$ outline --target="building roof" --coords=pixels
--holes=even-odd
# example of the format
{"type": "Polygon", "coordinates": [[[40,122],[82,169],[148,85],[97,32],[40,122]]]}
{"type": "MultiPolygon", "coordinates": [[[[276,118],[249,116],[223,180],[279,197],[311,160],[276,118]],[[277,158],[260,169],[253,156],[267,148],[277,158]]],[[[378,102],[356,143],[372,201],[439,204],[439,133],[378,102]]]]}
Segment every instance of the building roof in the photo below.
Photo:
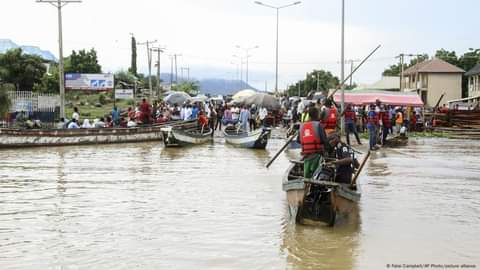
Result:
{"type": "Polygon", "coordinates": [[[478,64],[477,64],[464,75],[466,76],[470,76],[480,74],[480,63],[478,64]]]}
{"type": "Polygon", "coordinates": [[[462,73],[466,72],[462,69],[447,62],[437,58],[433,58],[435,59],[428,60],[418,63],[415,65],[409,68],[404,71],[404,75],[409,75],[417,73],[462,73]]]}
{"type": "Polygon", "coordinates": [[[378,81],[374,83],[369,85],[370,84],[361,85],[352,90],[357,91],[365,89],[386,90],[390,90],[399,91],[400,85],[399,87],[400,80],[399,76],[382,76],[382,78],[378,81]]]}
{"type": "MultiPolygon", "coordinates": [[[[417,93],[413,92],[394,92],[390,91],[370,90],[364,89],[366,90],[352,91],[345,91],[344,99],[346,104],[359,105],[363,105],[374,104],[378,100],[385,104],[396,106],[416,106],[420,107],[424,105],[420,97],[417,93]]],[[[334,96],[335,102],[340,103],[341,101],[341,94],[337,92],[334,96]]]]}

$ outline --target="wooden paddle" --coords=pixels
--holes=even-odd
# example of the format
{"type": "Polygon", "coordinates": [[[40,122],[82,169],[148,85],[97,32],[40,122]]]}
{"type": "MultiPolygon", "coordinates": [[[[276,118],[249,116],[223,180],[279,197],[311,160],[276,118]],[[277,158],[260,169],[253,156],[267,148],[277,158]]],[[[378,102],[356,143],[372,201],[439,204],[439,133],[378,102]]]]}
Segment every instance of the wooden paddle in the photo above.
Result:
{"type": "Polygon", "coordinates": [[[371,151],[368,151],[365,157],[359,167],[356,173],[352,179],[351,184],[352,187],[354,187],[356,186],[356,182],[358,177],[364,166],[366,162],[370,156],[371,151]]]}
{"type": "Polygon", "coordinates": [[[278,157],[285,149],[296,137],[298,132],[295,133],[295,134],[289,137],[287,141],[274,156],[275,157],[272,157],[266,165],[266,168],[269,168],[270,166],[278,157]]]}

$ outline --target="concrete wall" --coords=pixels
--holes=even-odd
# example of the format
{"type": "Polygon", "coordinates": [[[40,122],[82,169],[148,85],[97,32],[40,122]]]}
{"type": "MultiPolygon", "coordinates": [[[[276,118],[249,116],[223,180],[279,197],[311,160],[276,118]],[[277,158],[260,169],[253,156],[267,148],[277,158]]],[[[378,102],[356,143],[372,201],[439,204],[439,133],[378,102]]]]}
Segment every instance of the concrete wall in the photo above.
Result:
{"type": "Polygon", "coordinates": [[[428,76],[428,86],[427,101],[427,105],[432,107],[436,105],[436,103],[442,94],[445,92],[445,95],[440,104],[440,105],[445,104],[450,100],[462,98],[462,73],[430,73],[428,76]]]}

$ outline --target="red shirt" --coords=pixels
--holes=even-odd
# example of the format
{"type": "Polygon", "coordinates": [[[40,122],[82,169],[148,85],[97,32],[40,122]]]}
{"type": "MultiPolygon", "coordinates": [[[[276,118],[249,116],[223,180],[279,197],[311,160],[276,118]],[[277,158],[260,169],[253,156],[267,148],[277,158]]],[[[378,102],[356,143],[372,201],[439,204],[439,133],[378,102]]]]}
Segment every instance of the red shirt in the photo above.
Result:
{"type": "Polygon", "coordinates": [[[206,116],[202,114],[202,115],[199,116],[198,121],[199,122],[201,126],[208,126],[208,120],[206,116]]]}

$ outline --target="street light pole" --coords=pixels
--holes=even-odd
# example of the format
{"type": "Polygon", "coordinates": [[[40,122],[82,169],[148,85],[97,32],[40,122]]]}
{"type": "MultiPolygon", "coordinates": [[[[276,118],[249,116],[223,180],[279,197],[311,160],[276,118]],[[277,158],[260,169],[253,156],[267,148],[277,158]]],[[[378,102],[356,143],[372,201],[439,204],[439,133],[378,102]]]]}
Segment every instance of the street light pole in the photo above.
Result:
{"type": "Polygon", "coordinates": [[[37,0],[36,3],[48,3],[52,5],[57,8],[58,12],[58,18],[59,54],[59,81],[60,103],[60,117],[65,119],[65,85],[64,70],[63,47],[63,36],[62,21],[62,17],[61,8],[70,3],[81,3],[81,0],[37,0]]]}
{"type": "Polygon", "coordinates": [[[236,46],[236,47],[245,51],[246,63],[246,84],[248,88],[249,76],[249,57],[251,57],[251,55],[249,55],[249,51],[254,49],[259,48],[259,46],[249,47],[250,48],[245,48],[239,45],[236,46]]]}
{"type": "Polygon", "coordinates": [[[275,79],[275,93],[278,94],[278,70],[279,62],[278,64],[279,52],[279,10],[285,8],[292,6],[297,5],[301,3],[301,1],[294,2],[294,3],[282,6],[274,6],[266,4],[263,3],[259,1],[255,1],[254,3],[265,7],[276,9],[276,58],[275,79]]]}

